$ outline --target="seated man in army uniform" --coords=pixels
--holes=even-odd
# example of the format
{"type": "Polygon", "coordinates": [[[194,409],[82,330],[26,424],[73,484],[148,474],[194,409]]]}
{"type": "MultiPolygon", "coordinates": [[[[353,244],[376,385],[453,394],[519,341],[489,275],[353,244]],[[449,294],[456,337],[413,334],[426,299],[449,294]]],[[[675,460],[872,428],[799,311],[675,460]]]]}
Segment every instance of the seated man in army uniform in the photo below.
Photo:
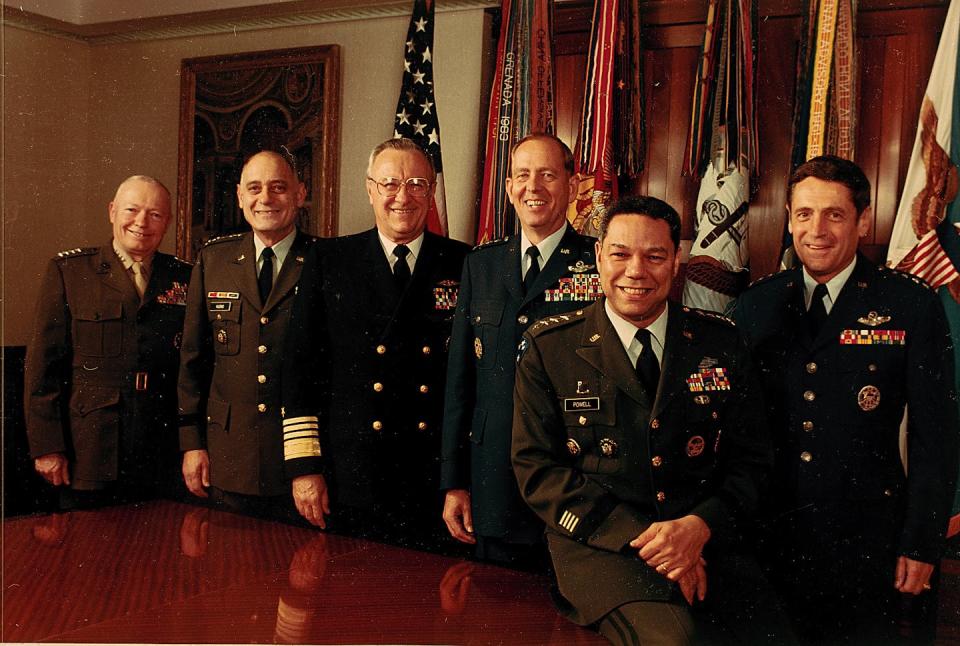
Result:
{"type": "Polygon", "coordinates": [[[666,302],[679,263],[680,218],[672,207],[653,197],[632,197],[615,204],[603,218],[595,251],[605,298],[583,309],[542,319],[521,340],[516,381],[512,460],[524,499],[546,524],[547,539],[567,617],[582,625],[598,625],[600,632],[616,643],[685,643],[726,639],[757,643],[791,638],[755,560],[745,551],[739,533],[754,507],[771,463],[771,448],[758,398],[759,386],[735,327],[724,318],[666,302]]]}

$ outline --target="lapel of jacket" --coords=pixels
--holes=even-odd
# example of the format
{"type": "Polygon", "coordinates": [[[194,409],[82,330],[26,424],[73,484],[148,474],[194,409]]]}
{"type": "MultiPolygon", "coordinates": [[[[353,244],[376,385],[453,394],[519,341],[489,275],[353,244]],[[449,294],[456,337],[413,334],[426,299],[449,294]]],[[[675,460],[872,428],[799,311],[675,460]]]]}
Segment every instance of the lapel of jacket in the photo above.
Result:
{"type": "Polygon", "coordinates": [[[132,312],[136,312],[141,304],[141,300],[137,292],[131,277],[114,250],[111,243],[100,248],[99,262],[97,272],[105,286],[117,291],[122,295],[124,304],[132,312]]]}
{"type": "MultiPolygon", "coordinates": [[[[440,251],[436,236],[426,231],[411,277],[402,293],[398,295],[395,306],[390,314],[381,338],[388,336],[394,326],[399,325],[399,321],[407,319],[410,312],[422,309],[424,298],[431,287],[430,283],[433,278],[433,270],[436,265],[440,251]]],[[[394,288],[391,281],[390,289],[394,288]]]]}
{"type": "Polygon", "coordinates": [[[503,271],[503,279],[507,290],[513,301],[518,302],[524,301],[524,297],[522,285],[522,279],[520,253],[520,234],[509,237],[505,248],[505,260],[494,271],[503,271]]]}
{"type": "Polygon", "coordinates": [[[229,261],[234,275],[234,284],[238,285],[241,297],[245,298],[258,313],[263,309],[259,294],[259,290],[257,282],[256,253],[253,237],[253,232],[247,232],[239,241],[234,258],[229,261]]]}
{"type": "Polygon", "coordinates": [[[661,367],[661,375],[655,403],[652,412],[652,417],[657,417],[667,406],[674,395],[686,389],[686,368],[683,358],[691,355],[691,348],[697,345],[698,340],[695,332],[691,330],[687,324],[689,317],[687,313],[683,311],[683,307],[675,303],[668,302],[668,318],[661,367]]]}
{"type": "Polygon", "coordinates": [[[347,265],[361,267],[362,282],[353,287],[358,305],[371,314],[370,321],[378,327],[377,332],[381,339],[386,332],[399,300],[395,289],[393,273],[387,260],[376,227],[363,234],[360,255],[355,266],[348,258],[347,265]]]}
{"type": "MultiPolygon", "coordinates": [[[[521,305],[525,305],[542,294],[548,287],[554,284],[569,271],[569,266],[575,256],[579,259],[580,249],[575,230],[567,223],[565,232],[561,239],[560,243],[540,272],[529,293],[525,295],[521,305]]],[[[519,259],[519,236],[517,236],[517,256],[519,259]]],[[[519,272],[519,263],[516,264],[519,272]]]]}
{"type": "Polygon", "coordinates": [[[289,250],[268,298],[262,309],[262,313],[267,313],[272,309],[296,286],[304,260],[308,237],[298,229],[294,241],[289,250]]]}
{"type": "Polygon", "coordinates": [[[827,318],[813,343],[813,349],[819,349],[827,345],[839,343],[839,338],[842,330],[848,322],[866,314],[868,309],[864,304],[864,294],[874,280],[875,267],[864,257],[858,254],[855,260],[855,268],[841,290],[827,318]]]}
{"type": "Polygon", "coordinates": [[[612,324],[606,314],[604,307],[605,299],[602,298],[589,307],[586,324],[576,354],[589,363],[602,375],[635,401],[649,408],[651,401],[638,379],[635,371],[612,324]]]}

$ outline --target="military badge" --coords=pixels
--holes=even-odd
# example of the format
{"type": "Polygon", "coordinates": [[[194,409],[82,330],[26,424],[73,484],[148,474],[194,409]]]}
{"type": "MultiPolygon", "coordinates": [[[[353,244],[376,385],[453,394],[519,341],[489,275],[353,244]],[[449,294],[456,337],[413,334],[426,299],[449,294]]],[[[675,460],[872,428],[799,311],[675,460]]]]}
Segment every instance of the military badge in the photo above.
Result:
{"type": "Polygon", "coordinates": [[[616,453],[618,446],[616,442],[608,438],[604,438],[600,440],[599,445],[600,450],[603,456],[608,458],[613,457],[616,453]]]}
{"type": "Polygon", "coordinates": [[[581,451],[579,444],[572,437],[567,439],[566,446],[570,455],[574,456],[578,455],[581,451]]]}
{"type": "Polygon", "coordinates": [[[434,308],[437,310],[451,310],[456,308],[457,301],[459,282],[452,280],[441,280],[434,288],[434,308]]]}
{"type": "Polygon", "coordinates": [[[240,297],[240,293],[234,292],[210,291],[207,295],[207,299],[221,299],[238,300],[240,297]]]}
{"type": "Polygon", "coordinates": [[[171,289],[157,295],[156,301],[161,304],[184,306],[186,305],[186,301],[187,285],[173,280],[171,289]]]}
{"type": "Polygon", "coordinates": [[[872,411],[878,407],[880,402],[880,392],[878,388],[872,385],[866,385],[858,392],[857,399],[860,409],[866,412],[872,411]]]}
{"type": "Polygon", "coordinates": [[[867,316],[858,318],[859,323],[872,327],[876,327],[882,324],[889,322],[891,318],[890,316],[879,316],[877,312],[873,311],[870,311],[867,316]]]}
{"type": "Polygon", "coordinates": [[[479,338],[475,338],[474,343],[474,347],[475,355],[478,360],[482,358],[483,354],[483,346],[481,341],[479,338]]]}
{"type": "Polygon", "coordinates": [[[701,436],[698,435],[691,437],[686,446],[686,455],[691,458],[700,456],[703,452],[705,447],[705,439],[701,436]]]}
{"type": "Polygon", "coordinates": [[[906,335],[905,330],[863,329],[859,330],[847,329],[842,331],[840,338],[840,345],[906,345],[906,335]]]}
{"type": "Polygon", "coordinates": [[[710,399],[709,395],[701,394],[697,394],[693,399],[695,403],[702,405],[706,405],[710,403],[710,399]]]}
{"type": "Polygon", "coordinates": [[[690,392],[730,390],[730,381],[725,368],[721,367],[715,367],[711,368],[700,368],[697,372],[690,375],[686,380],[690,392]]]}
{"type": "Polygon", "coordinates": [[[699,363],[698,368],[702,369],[711,368],[719,364],[717,358],[707,357],[703,357],[699,363]]]}
{"type": "Polygon", "coordinates": [[[595,268],[595,265],[588,265],[581,260],[579,260],[573,265],[567,267],[569,271],[576,274],[583,273],[595,268]]]}
{"type": "Polygon", "coordinates": [[[518,345],[518,349],[516,359],[518,365],[522,358],[529,344],[527,340],[524,336],[518,345]]]}
{"type": "Polygon", "coordinates": [[[226,330],[221,328],[217,331],[216,335],[216,339],[218,343],[222,344],[226,344],[228,340],[228,336],[226,330]]]}
{"type": "MultiPolygon", "coordinates": [[[[603,295],[599,273],[576,273],[572,276],[559,279],[557,288],[544,290],[545,302],[595,301],[603,295]]],[[[590,267],[585,266],[584,272],[590,267]]]]}

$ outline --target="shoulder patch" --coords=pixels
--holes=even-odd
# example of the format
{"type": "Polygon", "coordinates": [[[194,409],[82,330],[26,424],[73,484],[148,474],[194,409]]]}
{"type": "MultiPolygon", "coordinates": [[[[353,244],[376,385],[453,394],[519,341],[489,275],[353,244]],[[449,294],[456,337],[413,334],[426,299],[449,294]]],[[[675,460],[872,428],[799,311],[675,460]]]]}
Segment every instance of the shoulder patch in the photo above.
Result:
{"type": "Polygon", "coordinates": [[[228,241],[237,239],[243,236],[245,233],[235,233],[216,237],[209,240],[204,244],[204,247],[228,241]]]}
{"type": "Polygon", "coordinates": [[[910,281],[927,289],[933,291],[933,289],[929,283],[920,277],[905,271],[899,269],[888,267],[884,265],[878,265],[878,271],[910,281]]]}
{"type": "Polygon", "coordinates": [[[531,336],[536,336],[550,329],[558,329],[582,320],[584,315],[584,309],[578,309],[567,313],[550,316],[539,320],[532,325],[528,330],[531,336]]]}
{"type": "Polygon", "coordinates": [[[766,275],[757,279],[749,284],[749,288],[758,285],[763,284],[772,280],[779,277],[784,276],[792,270],[787,270],[782,270],[772,273],[766,275]]]}
{"type": "Polygon", "coordinates": [[[474,246],[473,249],[474,251],[506,243],[509,239],[509,235],[507,237],[491,240],[485,242],[474,246]]]}
{"type": "Polygon", "coordinates": [[[695,314],[703,318],[713,320],[724,323],[732,327],[736,326],[735,322],[731,319],[716,312],[683,306],[683,311],[686,312],[695,314]]]}
{"type": "Polygon", "coordinates": [[[88,247],[86,248],[76,248],[62,251],[57,253],[57,258],[61,258],[61,259],[74,257],[94,255],[99,251],[99,247],[88,247]]]}

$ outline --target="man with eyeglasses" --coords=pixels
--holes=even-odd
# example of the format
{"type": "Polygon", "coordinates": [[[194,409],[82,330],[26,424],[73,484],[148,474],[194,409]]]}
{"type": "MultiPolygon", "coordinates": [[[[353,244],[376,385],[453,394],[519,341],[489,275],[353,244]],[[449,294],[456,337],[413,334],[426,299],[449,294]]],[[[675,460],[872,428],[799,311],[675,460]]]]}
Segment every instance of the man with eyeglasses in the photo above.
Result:
{"type": "Polygon", "coordinates": [[[325,241],[307,255],[289,330],[284,370],[284,435],[289,446],[307,435],[320,436],[313,462],[327,476],[332,528],[417,548],[437,548],[445,535],[435,511],[439,506],[439,440],[448,343],[466,245],[424,230],[437,179],[430,157],[412,140],[400,138],[384,141],[371,152],[366,175],[366,191],[375,216],[375,227],[362,233],[325,241]]]}
{"type": "Polygon", "coordinates": [[[511,166],[505,189],[521,224],[521,234],[481,246],[466,258],[451,342],[444,419],[441,486],[446,490],[442,516],[451,535],[463,543],[476,544],[478,557],[534,569],[546,565],[542,523],[522,501],[510,461],[514,377],[518,344],[524,331],[540,318],[582,308],[601,295],[592,239],[578,234],[566,221],[566,208],[575,195],[574,160],[568,146],[552,135],[532,134],[519,141],[511,152],[511,166]]]}

